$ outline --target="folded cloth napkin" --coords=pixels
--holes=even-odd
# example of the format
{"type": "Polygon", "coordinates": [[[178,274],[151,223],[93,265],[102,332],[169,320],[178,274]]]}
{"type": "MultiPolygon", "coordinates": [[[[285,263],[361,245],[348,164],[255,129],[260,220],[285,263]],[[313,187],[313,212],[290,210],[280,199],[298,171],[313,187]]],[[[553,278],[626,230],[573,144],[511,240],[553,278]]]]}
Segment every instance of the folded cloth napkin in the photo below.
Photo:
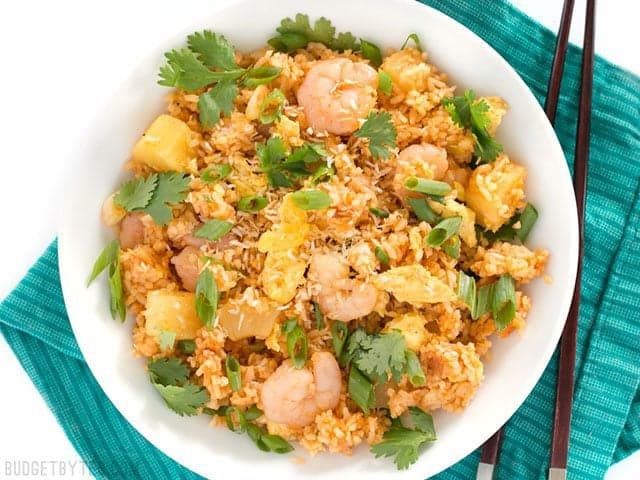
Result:
{"type": "MultiPolygon", "coordinates": [[[[637,280],[640,262],[640,79],[598,57],[595,66],[592,130],[583,285],[578,345],[575,398],[569,460],[569,477],[584,480],[601,479],[611,463],[621,460],[640,447],[640,361],[640,284],[637,280]]],[[[201,479],[153,447],[116,411],[91,374],[76,344],[64,307],[57,268],[57,249],[55,241],[0,306],[0,329],[70,439],[97,479],[201,479]]],[[[541,103],[545,94],[555,41],[553,34],[504,1],[460,0],[423,0],[469,27],[502,54],[524,79],[541,103]]],[[[557,359],[555,355],[537,386],[506,427],[498,474],[499,479],[546,479],[551,432],[557,359]]],[[[555,130],[572,165],[579,79],[580,49],[570,46],[555,130]]],[[[435,478],[444,480],[473,478],[480,455],[477,451],[435,478]]]]}

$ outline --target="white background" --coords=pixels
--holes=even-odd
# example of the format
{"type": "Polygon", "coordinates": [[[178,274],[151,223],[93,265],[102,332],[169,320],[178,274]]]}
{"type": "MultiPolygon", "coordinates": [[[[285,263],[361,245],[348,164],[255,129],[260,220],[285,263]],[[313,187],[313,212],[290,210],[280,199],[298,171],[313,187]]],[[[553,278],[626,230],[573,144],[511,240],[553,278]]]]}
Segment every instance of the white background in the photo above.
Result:
{"type": "MultiPolygon", "coordinates": [[[[0,77],[0,139],[2,231],[0,237],[0,299],[7,295],[55,235],[63,188],[65,159],[86,122],[93,118],[96,106],[127,74],[141,56],[161,38],[195,21],[213,0],[90,0],[7,0],[0,2],[0,59],[2,66],[0,77]]],[[[3,383],[0,406],[0,477],[6,479],[4,462],[8,460],[35,460],[80,461],[78,456],[3,339],[0,343],[0,361],[3,383]]],[[[640,5],[634,0],[608,0],[599,2],[596,45],[598,53],[640,75],[640,30],[637,26],[640,5]]],[[[555,31],[558,26],[562,0],[513,0],[514,4],[555,31]]],[[[607,480],[636,479],[640,468],[640,453],[610,469],[607,480]]],[[[581,44],[585,0],[577,0],[571,41],[581,44]]],[[[86,477],[76,468],[74,478],[86,477]]],[[[54,478],[50,472],[37,478],[54,478]]],[[[216,0],[216,5],[230,0],[216,0]]]]}

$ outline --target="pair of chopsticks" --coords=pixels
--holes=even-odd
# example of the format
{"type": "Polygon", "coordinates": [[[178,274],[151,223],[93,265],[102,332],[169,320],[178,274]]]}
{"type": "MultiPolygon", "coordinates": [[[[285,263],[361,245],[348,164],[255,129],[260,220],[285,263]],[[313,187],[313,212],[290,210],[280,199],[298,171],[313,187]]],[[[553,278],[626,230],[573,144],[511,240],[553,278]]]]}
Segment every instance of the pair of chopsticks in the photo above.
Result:
{"type": "MultiPolygon", "coordinates": [[[[548,480],[565,480],[567,475],[567,464],[574,385],[574,378],[577,332],[579,314],[584,232],[584,216],[586,196],[593,76],[595,24],[595,0],[587,0],[582,62],[579,113],[578,118],[574,170],[574,188],[577,206],[579,229],[579,251],[577,277],[570,309],[560,342],[559,368],[557,375],[556,396],[553,432],[548,480]]],[[[552,67],[545,108],[549,121],[553,124],[555,120],[573,12],[574,0],[565,0],[552,67]]],[[[502,427],[483,445],[482,454],[477,473],[476,480],[491,480],[499,457],[502,432],[502,427]]]]}

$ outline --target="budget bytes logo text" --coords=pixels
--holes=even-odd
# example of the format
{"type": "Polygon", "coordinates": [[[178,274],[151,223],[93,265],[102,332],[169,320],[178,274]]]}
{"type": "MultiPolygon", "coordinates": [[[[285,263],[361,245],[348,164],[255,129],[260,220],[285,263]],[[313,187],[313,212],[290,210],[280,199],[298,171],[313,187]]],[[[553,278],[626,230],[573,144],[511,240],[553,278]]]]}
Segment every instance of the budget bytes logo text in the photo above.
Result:
{"type": "Polygon", "coordinates": [[[0,478],[44,479],[67,478],[91,478],[91,474],[84,462],[80,461],[56,460],[34,460],[2,459],[0,462],[1,467],[0,474],[0,478]]]}

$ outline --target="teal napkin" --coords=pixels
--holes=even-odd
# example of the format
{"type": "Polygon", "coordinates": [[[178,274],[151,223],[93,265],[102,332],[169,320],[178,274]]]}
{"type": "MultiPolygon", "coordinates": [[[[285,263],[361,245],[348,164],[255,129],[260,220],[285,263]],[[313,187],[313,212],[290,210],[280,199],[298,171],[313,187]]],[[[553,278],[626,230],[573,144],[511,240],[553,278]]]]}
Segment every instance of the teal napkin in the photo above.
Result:
{"type": "MultiPolygon", "coordinates": [[[[595,68],[591,147],[582,302],[579,330],[575,396],[569,462],[569,477],[584,480],[601,479],[609,466],[640,448],[640,285],[636,278],[640,268],[640,79],[598,57],[595,68]]],[[[0,330],[81,456],[97,479],[197,479],[201,477],[179,465],[148,443],[114,408],[92,376],[80,352],[70,327],[61,294],[57,262],[57,245],[54,241],[18,286],[0,305],[0,330]]],[[[469,27],[502,54],[524,79],[542,104],[544,98],[556,37],[505,1],[423,0],[469,27]]],[[[555,355],[537,386],[506,427],[498,479],[546,479],[551,432],[557,359],[555,355]]],[[[579,79],[580,50],[570,46],[555,130],[572,166],[579,79]]],[[[435,478],[441,480],[473,478],[479,458],[478,450],[435,478]]]]}

